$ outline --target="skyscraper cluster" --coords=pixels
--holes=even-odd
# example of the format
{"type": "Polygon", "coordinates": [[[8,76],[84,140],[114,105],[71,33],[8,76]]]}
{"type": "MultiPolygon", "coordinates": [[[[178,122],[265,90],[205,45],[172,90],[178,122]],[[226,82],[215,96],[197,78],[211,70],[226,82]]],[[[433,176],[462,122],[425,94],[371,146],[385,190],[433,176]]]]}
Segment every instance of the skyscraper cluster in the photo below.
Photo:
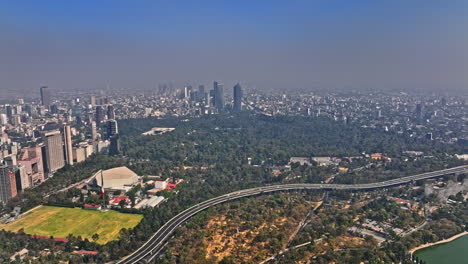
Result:
{"type": "Polygon", "coordinates": [[[193,89],[192,85],[186,85],[180,92],[179,98],[184,99],[194,104],[201,106],[200,113],[220,113],[231,110],[236,111],[242,111],[242,106],[243,94],[241,85],[238,82],[233,88],[233,101],[232,105],[226,103],[225,89],[224,84],[214,80],[213,85],[213,89],[206,91],[205,86],[203,85],[199,85],[197,90],[193,89]]]}

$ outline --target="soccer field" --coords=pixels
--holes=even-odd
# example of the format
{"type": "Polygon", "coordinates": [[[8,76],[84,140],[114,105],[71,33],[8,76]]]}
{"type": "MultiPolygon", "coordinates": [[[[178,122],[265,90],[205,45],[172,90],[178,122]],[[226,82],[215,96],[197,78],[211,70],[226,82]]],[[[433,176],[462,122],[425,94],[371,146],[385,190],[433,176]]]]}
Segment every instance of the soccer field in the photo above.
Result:
{"type": "Polygon", "coordinates": [[[144,216],[135,214],[126,214],[111,210],[105,212],[99,211],[84,210],[79,208],[68,208],[45,206],[41,206],[15,222],[5,225],[0,225],[0,229],[16,232],[23,227],[25,233],[33,235],[48,236],[52,236],[58,238],[65,238],[70,234],[87,238],[92,241],[92,235],[96,233],[100,236],[96,243],[103,244],[119,238],[119,231],[123,228],[134,228],[144,216]]]}

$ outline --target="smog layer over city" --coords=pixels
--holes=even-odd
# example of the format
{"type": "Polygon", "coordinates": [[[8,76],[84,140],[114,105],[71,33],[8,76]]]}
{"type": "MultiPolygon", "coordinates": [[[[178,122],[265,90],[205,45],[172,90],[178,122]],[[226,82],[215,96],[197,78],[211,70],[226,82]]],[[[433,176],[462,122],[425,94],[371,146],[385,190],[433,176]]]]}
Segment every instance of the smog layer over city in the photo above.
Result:
{"type": "Polygon", "coordinates": [[[375,264],[379,263],[466,264],[468,253],[468,12],[467,1],[373,1],[367,0],[219,1],[109,0],[89,1],[0,1],[0,263],[227,264],[375,264]]]}

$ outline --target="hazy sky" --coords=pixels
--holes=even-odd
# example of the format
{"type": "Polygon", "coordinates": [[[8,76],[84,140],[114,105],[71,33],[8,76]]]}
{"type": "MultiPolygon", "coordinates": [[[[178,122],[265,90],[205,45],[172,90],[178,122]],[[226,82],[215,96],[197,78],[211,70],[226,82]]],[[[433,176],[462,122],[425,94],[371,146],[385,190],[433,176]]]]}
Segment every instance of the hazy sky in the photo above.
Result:
{"type": "Polygon", "coordinates": [[[41,85],[66,89],[114,87],[153,87],[159,83],[169,81],[177,83],[208,83],[215,79],[231,83],[237,80],[250,83],[260,88],[358,87],[437,89],[468,89],[468,1],[412,0],[365,1],[303,0],[264,1],[256,0],[209,1],[145,0],[79,0],[73,1],[53,0],[0,0],[0,92],[9,89],[36,89],[41,85]]]}

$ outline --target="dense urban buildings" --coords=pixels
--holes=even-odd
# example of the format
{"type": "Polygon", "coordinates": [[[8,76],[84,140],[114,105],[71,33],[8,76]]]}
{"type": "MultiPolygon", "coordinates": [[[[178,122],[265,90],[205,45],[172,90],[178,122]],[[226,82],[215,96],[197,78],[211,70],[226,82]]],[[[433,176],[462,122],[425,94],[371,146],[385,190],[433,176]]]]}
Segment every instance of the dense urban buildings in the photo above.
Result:
{"type": "Polygon", "coordinates": [[[180,88],[167,84],[161,84],[154,90],[137,92],[130,96],[118,91],[101,92],[90,95],[75,95],[71,92],[66,96],[57,96],[53,88],[41,87],[38,94],[40,101],[26,101],[19,97],[16,104],[4,104],[0,109],[0,123],[2,127],[2,160],[21,176],[18,178],[22,186],[19,190],[36,186],[66,164],[72,165],[83,161],[95,152],[105,152],[114,155],[120,155],[118,119],[139,118],[139,117],[198,116],[221,113],[231,110],[235,112],[245,110],[268,116],[297,115],[318,118],[326,117],[348,124],[352,123],[378,130],[382,133],[398,133],[425,140],[453,144],[462,144],[467,141],[466,111],[466,98],[451,96],[423,95],[393,92],[323,92],[319,91],[286,94],[275,92],[265,93],[243,87],[238,83],[234,85],[232,96],[224,96],[224,85],[215,80],[212,90],[205,90],[206,84],[186,85],[180,88]]]}
{"type": "Polygon", "coordinates": [[[114,107],[106,98],[93,95],[82,98],[76,97],[72,100],[56,96],[55,90],[44,86],[39,89],[38,96],[39,100],[26,101],[22,98],[17,98],[17,104],[5,104],[0,106],[0,125],[1,129],[0,146],[0,162],[10,173],[5,172],[3,182],[10,187],[4,189],[3,203],[28,188],[34,188],[42,183],[67,164],[72,166],[76,163],[82,162],[95,153],[107,153],[117,156],[120,152],[120,145],[118,133],[118,123],[116,119],[114,107]],[[14,179],[9,177],[10,174],[14,175],[14,179]]]}
{"type": "MultiPolygon", "coordinates": [[[[172,194],[174,202],[185,181],[177,176],[198,162],[214,159],[223,164],[223,155],[202,154],[210,145],[235,140],[231,135],[239,133],[247,137],[265,133],[260,141],[279,143],[274,137],[286,133],[293,133],[290,137],[279,140],[287,142],[313,135],[315,127],[309,127],[303,131],[292,132],[291,128],[301,129],[308,123],[333,125],[343,137],[361,130],[382,138],[396,136],[436,148],[442,145],[454,149],[467,148],[468,136],[466,98],[462,96],[395,92],[351,91],[261,92],[247,84],[235,83],[231,93],[225,94],[223,85],[216,81],[209,90],[210,85],[194,83],[181,86],[162,84],[155,88],[136,92],[101,90],[84,93],[79,92],[57,93],[51,88],[50,106],[46,108],[42,103],[41,88],[34,99],[17,98],[0,106],[0,161],[1,165],[0,196],[2,205],[17,204],[18,199],[42,187],[51,188],[43,182],[54,181],[54,176],[67,174],[79,163],[93,164],[94,159],[115,158],[123,162],[106,170],[96,168],[69,186],[59,184],[54,188],[75,195],[66,204],[83,204],[84,210],[117,209],[146,210],[165,206],[172,194]],[[169,134],[187,137],[180,145],[169,142],[164,149],[145,145],[169,134]],[[139,175],[129,169],[156,168],[169,165],[162,175],[139,175]],[[182,133],[173,132],[202,120],[209,123],[182,133]],[[138,131],[135,136],[145,144],[133,143],[133,138],[128,136],[129,129],[138,131]],[[191,157],[190,166],[173,166],[170,160],[182,158],[177,164],[182,164],[191,157]],[[260,131],[245,134],[239,123],[260,131]],[[220,128],[219,124],[237,121],[236,125],[220,128]],[[153,153],[161,160],[155,163],[147,157],[153,153]],[[148,124],[168,121],[171,127],[148,124]],[[264,127],[265,119],[280,122],[264,127]],[[199,137],[200,129],[209,136],[199,137]],[[214,141],[206,140],[213,137],[223,137],[214,141]],[[183,151],[175,156],[172,151],[183,151]],[[194,159],[193,153],[202,153],[194,159]],[[138,125],[129,128],[131,123],[138,125]]],[[[243,169],[261,169],[275,180],[291,183],[303,178],[292,175],[299,170],[328,171],[332,176],[320,180],[329,183],[361,170],[378,170],[383,167],[391,168],[400,162],[432,162],[433,156],[413,149],[406,149],[393,156],[385,152],[397,151],[395,146],[377,152],[360,144],[362,151],[352,156],[316,155],[309,153],[299,156],[296,152],[309,142],[299,144],[286,144],[269,159],[259,159],[256,154],[231,156],[230,160],[240,159],[238,167],[243,169]],[[288,157],[281,157],[289,147],[292,151],[288,157]],[[286,163],[279,165],[278,158],[284,159],[286,163]]],[[[391,224],[367,219],[362,227],[352,226],[351,230],[382,230],[390,228],[399,235],[406,231],[391,224]]],[[[416,201],[391,196],[387,200],[399,202],[412,210],[416,201]]],[[[456,158],[457,163],[466,159],[466,154],[461,151],[445,155],[444,159],[456,158]]],[[[429,183],[423,188],[438,194],[442,183],[429,183]]],[[[329,136],[321,132],[309,140],[318,143],[329,136]]],[[[217,170],[209,162],[196,171],[204,175],[205,170],[217,170]]],[[[55,202],[65,197],[59,193],[47,192],[55,202]]],[[[18,207],[6,221],[14,221],[22,208],[18,207]]],[[[227,147],[213,146],[213,150],[237,148],[240,143],[227,147]]],[[[249,143],[258,144],[259,139],[250,138],[249,143]]],[[[268,152],[274,152],[273,146],[263,147],[268,152]]],[[[234,151],[239,154],[249,148],[243,148],[234,151]]],[[[454,191],[464,185],[455,184],[454,191]]],[[[339,143],[329,143],[339,149],[339,143]]],[[[370,141],[359,141],[366,145],[370,141]]]]}

